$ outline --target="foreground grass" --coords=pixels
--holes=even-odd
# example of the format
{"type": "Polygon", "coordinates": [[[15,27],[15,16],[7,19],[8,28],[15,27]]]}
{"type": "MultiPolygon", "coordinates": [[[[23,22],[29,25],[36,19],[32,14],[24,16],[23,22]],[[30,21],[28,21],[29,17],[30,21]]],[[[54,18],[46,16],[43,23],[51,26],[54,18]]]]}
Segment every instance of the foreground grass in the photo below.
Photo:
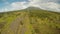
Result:
{"type": "MultiPolygon", "coordinates": [[[[16,34],[11,28],[10,30],[10,27],[8,26],[10,26],[13,21],[14,23],[14,20],[16,20],[16,19],[19,21],[20,24],[17,30],[17,34],[56,34],[60,34],[60,13],[53,12],[45,11],[47,10],[43,10],[39,9],[41,10],[37,9],[28,9],[30,10],[25,9],[25,10],[16,11],[3,13],[0,14],[0,34],[16,34]],[[23,19],[24,20],[19,20],[17,18],[19,17],[22,17],[23,19]],[[23,32],[23,30],[24,30],[24,31],[23,32]]],[[[17,24],[18,22],[16,21],[15,21],[17,24]]],[[[14,27],[13,25],[12,27],[14,27]]],[[[21,19],[22,18],[20,18],[20,19],[21,19]]]]}

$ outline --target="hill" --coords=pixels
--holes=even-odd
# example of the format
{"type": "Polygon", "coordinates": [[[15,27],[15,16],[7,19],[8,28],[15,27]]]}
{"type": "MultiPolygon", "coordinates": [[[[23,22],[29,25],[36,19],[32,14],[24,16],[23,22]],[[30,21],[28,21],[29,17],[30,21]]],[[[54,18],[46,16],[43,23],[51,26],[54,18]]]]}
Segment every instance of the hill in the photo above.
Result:
{"type": "Polygon", "coordinates": [[[60,13],[50,11],[39,9],[40,8],[29,7],[29,8],[22,10],[12,11],[8,12],[0,13],[0,34],[60,34],[60,13]]]}

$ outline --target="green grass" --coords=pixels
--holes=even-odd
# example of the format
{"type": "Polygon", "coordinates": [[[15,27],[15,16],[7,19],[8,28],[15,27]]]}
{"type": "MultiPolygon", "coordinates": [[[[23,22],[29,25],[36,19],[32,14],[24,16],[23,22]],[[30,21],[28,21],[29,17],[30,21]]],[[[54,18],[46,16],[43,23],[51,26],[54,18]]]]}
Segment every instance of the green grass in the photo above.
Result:
{"type": "Polygon", "coordinates": [[[17,33],[18,34],[22,33],[20,31],[23,26],[24,28],[25,26],[26,30],[24,34],[60,34],[60,13],[50,11],[44,10],[39,9],[41,10],[38,9],[29,9],[29,10],[28,12],[26,8],[25,10],[11,11],[11,12],[0,13],[0,34],[2,32],[3,34],[5,30],[6,32],[6,30],[11,31],[7,34],[13,34],[15,33],[11,30],[9,30],[8,29],[11,23],[19,16],[19,17],[23,17],[23,19],[24,20],[20,21],[20,23],[19,29],[17,33]],[[21,15],[23,16],[20,16],[21,15]],[[26,17],[26,15],[27,15],[27,16],[26,17]]]}

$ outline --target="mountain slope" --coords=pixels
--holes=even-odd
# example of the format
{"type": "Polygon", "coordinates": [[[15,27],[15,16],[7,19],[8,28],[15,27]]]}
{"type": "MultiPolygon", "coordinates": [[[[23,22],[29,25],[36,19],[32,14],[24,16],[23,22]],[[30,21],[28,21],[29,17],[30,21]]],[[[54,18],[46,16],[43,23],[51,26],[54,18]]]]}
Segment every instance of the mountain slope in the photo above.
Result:
{"type": "Polygon", "coordinates": [[[52,12],[46,10],[42,10],[38,8],[30,8],[29,6],[29,8],[22,10],[21,10],[10,12],[1,13],[0,16],[0,34],[60,34],[60,13],[52,12]]]}

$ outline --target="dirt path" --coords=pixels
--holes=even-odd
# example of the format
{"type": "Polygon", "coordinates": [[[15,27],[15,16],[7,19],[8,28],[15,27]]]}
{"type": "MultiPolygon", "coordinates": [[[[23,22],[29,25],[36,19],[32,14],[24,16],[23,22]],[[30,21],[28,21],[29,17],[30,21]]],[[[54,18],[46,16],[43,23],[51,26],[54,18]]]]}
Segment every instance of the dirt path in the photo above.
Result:
{"type": "Polygon", "coordinates": [[[29,17],[29,15],[25,13],[23,13],[19,16],[12,22],[11,23],[8,28],[1,33],[2,34],[27,34],[25,33],[30,34],[31,34],[30,26],[31,26],[29,22],[30,22],[29,19],[28,15],[29,17]],[[22,22],[22,23],[21,24],[21,22],[22,22]]]}
{"type": "Polygon", "coordinates": [[[10,24],[9,28],[1,33],[1,34],[18,34],[18,31],[20,31],[21,34],[24,34],[25,30],[26,30],[26,27],[23,24],[22,27],[20,29],[21,21],[23,21],[24,20],[24,16],[23,16],[24,14],[22,14],[16,18],[14,21],[10,24]],[[11,31],[13,31],[11,32],[11,31]],[[12,33],[13,32],[13,33],[12,33]]]}
{"type": "Polygon", "coordinates": [[[16,20],[11,23],[10,28],[15,34],[16,34],[20,24],[20,20],[21,22],[23,18],[22,17],[18,17],[16,20]]]}
{"type": "MultiPolygon", "coordinates": [[[[11,23],[10,28],[14,33],[14,34],[18,34],[19,28],[21,24],[21,20],[22,22],[24,18],[21,14],[21,18],[20,16],[18,17],[16,18],[18,19],[16,19],[11,23]]],[[[24,33],[26,29],[23,24],[22,27],[20,30],[21,34],[25,34],[24,33]]]]}

